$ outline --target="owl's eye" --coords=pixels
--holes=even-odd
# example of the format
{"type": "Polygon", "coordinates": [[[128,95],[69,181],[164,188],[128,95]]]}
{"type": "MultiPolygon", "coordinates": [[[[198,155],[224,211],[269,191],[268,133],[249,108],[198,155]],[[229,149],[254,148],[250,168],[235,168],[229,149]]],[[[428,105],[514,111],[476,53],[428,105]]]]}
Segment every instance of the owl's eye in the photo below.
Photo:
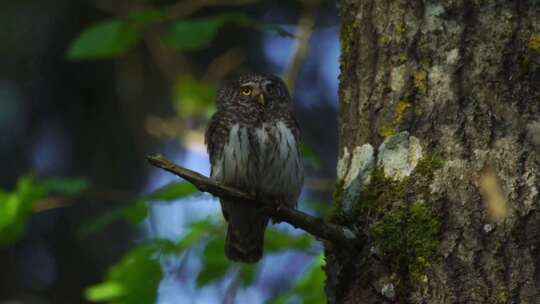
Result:
{"type": "Polygon", "coordinates": [[[244,87],[241,91],[242,95],[246,96],[250,96],[252,93],[252,89],[247,87],[245,89],[244,87]]]}

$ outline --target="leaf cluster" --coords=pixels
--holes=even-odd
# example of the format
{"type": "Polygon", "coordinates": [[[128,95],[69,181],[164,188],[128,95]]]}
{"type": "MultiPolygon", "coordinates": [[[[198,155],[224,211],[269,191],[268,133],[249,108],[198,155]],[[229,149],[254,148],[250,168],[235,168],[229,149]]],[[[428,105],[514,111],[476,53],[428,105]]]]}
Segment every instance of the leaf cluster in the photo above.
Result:
{"type": "Polygon", "coordinates": [[[87,189],[88,185],[87,181],[83,179],[50,179],[38,181],[34,176],[23,176],[18,181],[15,189],[11,192],[7,192],[0,190],[0,246],[8,246],[22,237],[28,220],[32,214],[37,203],[47,197],[56,195],[67,196],[73,196],[87,189]]]}

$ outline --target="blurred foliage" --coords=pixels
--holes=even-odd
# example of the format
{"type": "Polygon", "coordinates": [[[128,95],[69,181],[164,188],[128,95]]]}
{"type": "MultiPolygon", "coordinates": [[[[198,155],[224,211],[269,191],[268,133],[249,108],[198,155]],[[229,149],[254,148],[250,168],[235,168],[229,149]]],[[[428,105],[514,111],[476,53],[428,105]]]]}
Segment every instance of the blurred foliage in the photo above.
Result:
{"type": "Polygon", "coordinates": [[[31,214],[34,206],[37,201],[45,197],[46,191],[42,185],[36,184],[32,178],[28,177],[19,179],[16,189],[10,193],[0,192],[0,245],[8,245],[21,237],[24,230],[25,224],[28,218],[31,214]]]}
{"type": "Polygon", "coordinates": [[[41,184],[45,189],[48,195],[74,196],[78,195],[89,188],[90,184],[86,179],[82,178],[69,178],[65,179],[61,178],[49,178],[44,180],[39,181],[38,184],[41,184]]]}
{"type": "Polygon", "coordinates": [[[86,289],[86,299],[93,302],[108,302],[120,304],[139,303],[155,303],[157,297],[158,287],[163,275],[159,261],[155,257],[157,248],[142,246],[131,251],[117,264],[110,269],[104,282],[86,289]]]}
{"type": "MultiPolygon", "coordinates": [[[[225,257],[224,250],[225,243],[224,222],[209,218],[187,225],[185,234],[179,240],[175,241],[164,239],[152,239],[148,243],[134,249],[121,261],[111,268],[105,281],[88,289],[86,295],[88,300],[96,302],[105,301],[115,303],[154,303],[157,296],[157,288],[163,274],[156,256],[177,256],[187,251],[196,249],[200,243],[205,245],[201,255],[202,262],[202,268],[196,279],[196,287],[202,287],[224,279],[229,274],[238,275],[243,285],[248,286],[253,283],[258,272],[258,265],[241,265],[231,262],[225,257]]],[[[313,240],[309,235],[293,236],[285,232],[269,228],[266,233],[265,242],[265,250],[267,254],[291,250],[306,252],[313,246],[313,240]]],[[[150,202],[170,202],[187,197],[195,192],[187,183],[169,185],[160,190],[136,200],[128,207],[122,209],[121,213],[115,214],[115,217],[123,215],[128,210],[140,208],[139,204],[144,203],[145,207],[150,202]]],[[[97,231],[105,226],[101,225],[94,228],[97,231]]],[[[301,282],[308,280],[304,278],[301,282]]],[[[135,213],[139,211],[129,211],[135,213]]]]}
{"type": "Polygon", "coordinates": [[[17,183],[16,189],[10,192],[5,192],[0,189],[0,246],[6,246],[20,239],[23,235],[27,220],[31,215],[36,204],[47,197],[52,195],[73,196],[87,189],[88,185],[87,181],[83,179],[51,179],[39,181],[33,176],[25,176],[20,178],[17,183]]]}
{"type": "Polygon", "coordinates": [[[323,218],[327,218],[330,214],[332,209],[332,205],[325,201],[313,200],[307,200],[303,203],[307,206],[312,210],[316,212],[317,215],[323,218]]]}
{"type": "Polygon", "coordinates": [[[234,24],[239,26],[263,30],[268,30],[273,31],[282,36],[291,36],[289,33],[277,26],[264,25],[247,15],[239,13],[225,13],[209,18],[190,20],[182,20],[174,23],[169,32],[163,39],[166,44],[170,47],[179,50],[195,50],[208,47],[218,32],[219,28],[227,24],[234,24]]]}
{"type": "Polygon", "coordinates": [[[154,192],[132,200],[124,207],[106,211],[106,212],[90,220],[85,222],[79,227],[78,234],[79,237],[84,238],[101,230],[113,222],[120,220],[124,220],[134,224],[139,224],[148,216],[148,203],[153,202],[158,202],[162,203],[169,202],[173,202],[181,198],[197,193],[198,191],[191,183],[175,183],[174,184],[170,184],[154,192]]]}
{"type": "MultiPolygon", "coordinates": [[[[219,229],[217,234],[208,242],[204,250],[203,257],[203,268],[197,278],[197,286],[202,287],[216,280],[223,279],[226,274],[234,270],[234,264],[227,260],[224,254],[225,240],[224,229],[219,229]]],[[[302,251],[306,251],[313,246],[312,238],[305,234],[301,236],[295,237],[287,233],[274,229],[270,228],[266,230],[265,239],[265,250],[266,254],[281,252],[285,250],[302,251]]],[[[242,264],[240,271],[240,277],[244,285],[249,285],[253,283],[257,270],[257,265],[246,265],[242,264]]]]}
{"type": "Polygon", "coordinates": [[[282,304],[294,302],[294,299],[300,299],[304,303],[315,304],[322,303],[326,303],[326,297],[324,291],[325,278],[324,267],[324,256],[321,254],[314,262],[312,265],[298,281],[294,287],[292,288],[290,292],[286,293],[275,300],[275,304],[282,304]]]}
{"type": "Polygon", "coordinates": [[[300,143],[300,150],[304,161],[306,165],[312,166],[313,168],[317,170],[321,168],[321,163],[320,159],[312,147],[304,143],[300,143]]]}
{"type": "Polygon", "coordinates": [[[24,176],[18,179],[16,188],[10,192],[5,192],[0,189],[0,246],[6,246],[16,241],[22,237],[28,220],[32,214],[35,207],[38,202],[51,195],[68,196],[72,196],[78,194],[83,191],[88,187],[88,182],[83,179],[61,179],[59,178],[40,181],[32,176],[24,176]]]}
{"type": "Polygon", "coordinates": [[[138,43],[141,37],[139,32],[129,24],[120,20],[108,20],[96,24],[84,31],[73,43],[68,51],[67,56],[70,59],[98,59],[115,57],[124,53],[138,43]]]}
{"type": "MultiPolygon", "coordinates": [[[[70,46],[67,52],[67,58],[73,60],[96,59],[104,59],[113,58],[123,54],[139,43],[146,29],[154,23],[167,21],[166,13],[156,8],[134,12],[124,19],[112,19],[98,22],[83,30],[70,46]]],[[[198,50],[209,46],[219,30],[224,25],[229,24],[262,30],[269,30],[283,36],[293,36],[286,31],[277,26],[265,25],[247,15],[239,13],[224,13],[212,17],[195,19],[181,19],[169,25],[169,29],[161,38],[165,45],[175,50],[198,50]]]]}
{"type": "Polygon", "coordinates": [[[174,87],[175,109],[178,116],[183,118],[196,117],[209,117],[214,111],[214,103],[216,96],[217,86],[213,83],[197,80],[190,76],[184,76],[179,78],[174,87]]]}
{"type": "MultiPolygon", "coordinates": [[[[105,281],[86,290],[86,298],[93,302],[106,302],[128,304],[152,303],[156,302],[159,283],[164,276],[157,256],[179,255],[183,252],[191,249],[202,242],[206,242],[202,256],[203,268],[197,276],[196,281],[198,287],[202,287],[218,280],[224,279],[225,275],[235,270],[238,265],[227,260],[224,254],[224,245],[223,223],[207,219],[191,223],[186,227],[187,233],[177,242],[165,239],[153,239],[147,244],[137,247],[131,251],[117,264],[111,267],[105,281]]],[[[266,238],[267,242],[272,238],[281,239],[272,246],[273,250],[291,249],[287,247],[277,248],[276,244],[284,245],[291,241],[294,250],[304,250],[311,246],[312,242],[306,235],[299,237],[292,237],[285,233],[269,229],[266,238]]],[[[240,265],[239,274],[244,285],[249,285],[254,281],[258,265],[240,265]]]]}

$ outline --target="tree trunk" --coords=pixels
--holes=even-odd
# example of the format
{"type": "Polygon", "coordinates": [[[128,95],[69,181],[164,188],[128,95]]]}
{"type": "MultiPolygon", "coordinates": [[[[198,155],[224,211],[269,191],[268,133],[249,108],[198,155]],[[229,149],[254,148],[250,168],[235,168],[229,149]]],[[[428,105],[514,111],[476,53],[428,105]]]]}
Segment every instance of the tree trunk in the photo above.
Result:
{"type": "Polygon", "coordinates": [[[341,4],[342,26],[340,155],[333,221],[349,226],[365,238],[362,247],[350,251],[326,245],[327,292],[329,303],[540,303],[540,126],[540,1],[467,1],[343,0],[341,4]]]}

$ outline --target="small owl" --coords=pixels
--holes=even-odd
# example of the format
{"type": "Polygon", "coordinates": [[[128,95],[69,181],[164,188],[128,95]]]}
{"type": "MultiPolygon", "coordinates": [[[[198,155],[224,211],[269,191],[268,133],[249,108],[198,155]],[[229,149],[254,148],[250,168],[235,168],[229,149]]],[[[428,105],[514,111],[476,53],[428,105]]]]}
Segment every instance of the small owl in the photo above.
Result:
{"type": "MultiPolygon", "coordinates": [[[[211,177],[224,184],[291,207],[295,207],[303,185],[303,164],[299,149],[299,128],[292,112],[291,98],[284,82],[274,75],[248,74],[223,83],[217,93],[217,111],[212,117],[207,128],[205,139],[211,163],[211,177]]],[[[260,260],[263,252],[264,234],[269,218],[261,212],[260,205],[250,205],[233,201],[221,200],[222,212],[228,225],[225,247],[225,254],[232,261],[254,263],[260,260]]]]}

